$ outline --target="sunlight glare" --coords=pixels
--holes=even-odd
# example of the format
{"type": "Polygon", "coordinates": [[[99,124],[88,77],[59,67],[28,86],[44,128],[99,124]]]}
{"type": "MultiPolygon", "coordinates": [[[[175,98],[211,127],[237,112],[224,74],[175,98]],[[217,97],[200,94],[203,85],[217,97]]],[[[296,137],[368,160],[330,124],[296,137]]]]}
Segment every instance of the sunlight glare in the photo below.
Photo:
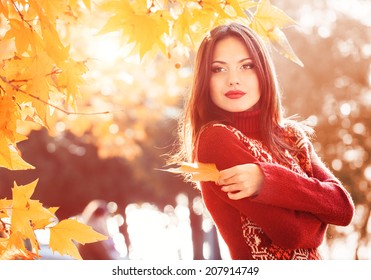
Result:
{"type": "Polygon", "coordinates": [[[131,204],[127,206],[126,211],[128,227],[128,232],[130,237],[131,245],[129,252],[130,259],[152,260],[187,259],[193,259],[191,231],[189,217],[189,209],[183,205],[178,204],[175,208],[166,206],[164,212],[160,211],[157,207],[149,203],[145,203],[141,205],[137,204],[131,204]]]}
{"type": "Polygon", "coordinates": [[[365,168],[364,173],[364,177],[369,181],[371,181],[371,165],[369,165],[365,168]]]}
{"type": "Polygon", "coordinates": [[[105,66],[110,66],[115,64],[119,59],[123,59],[125,58],[129,59],[129,55],[133,47],[133,44],[123,44],[121,41],[121,34],[118,32],[113,32],[105,34],[94,36],[89,37],[89,44],[86,45],[85,52],[89,58],[99,63],[104,63],[105,66]]]}

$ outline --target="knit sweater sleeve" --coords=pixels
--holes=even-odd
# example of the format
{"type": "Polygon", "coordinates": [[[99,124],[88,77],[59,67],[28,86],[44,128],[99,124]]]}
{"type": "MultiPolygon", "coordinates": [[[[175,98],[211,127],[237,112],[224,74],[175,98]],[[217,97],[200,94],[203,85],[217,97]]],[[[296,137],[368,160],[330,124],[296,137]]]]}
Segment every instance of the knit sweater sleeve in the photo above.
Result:
{"type": "MultiPolygon", "coordinates": [[[[233,200],[229,199],[226,193],[222,191],[220,187],[211,182],[201,182],[201,188],[206,207],[210,204],[211,205],[217,201],[221,207],[211,212],[210,213],[214,220],[220,220],[224,214],[223,208],[229,209],[234,208],[259,225],[274,243],[285,248],[311,248],[319,246],[322,240],[326,225],[315,216],[310,213],[273,205],[255,202],[251,199],[247,198],[239,200],[233,200]]],[[[211,126],[203,131],[199,138],[197,150],[197,161],[205,163],[215,163],[219,170],[226,169],[237,165],[249,163],[257,163],[257,161],[250,153],[239,139],[233,133],[222,126],[211,126]]]]}
{"type": "Polygon", "coordinates": [[[304,176],[290,170],[278,164],[266,163],[258,162],[264,174],[264,181],[259,194],[253,200],[257,202],[283,207],[290,209],[308,212],[313,214],[325,223],[343,226],[348,225],[352,220],[354,213],[354,204],[349,194],[338,179],[332,174],[316,154],[313,148],[311,148],[311,163],[313,176],[309,177],[304,176]]]}

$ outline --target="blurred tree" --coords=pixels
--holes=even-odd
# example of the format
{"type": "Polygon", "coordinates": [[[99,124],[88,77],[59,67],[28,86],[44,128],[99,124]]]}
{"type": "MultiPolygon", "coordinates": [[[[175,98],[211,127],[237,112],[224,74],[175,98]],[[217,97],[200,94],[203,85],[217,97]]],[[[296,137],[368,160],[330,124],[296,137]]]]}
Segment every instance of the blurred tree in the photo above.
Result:
{"type": "MultiPolygon", "coordinates": [[[[328,246],[332,249],[338,245],[337,241],[350,242],[348,246],[349,250],[354,250],[354,258],[369,258],[370,254],[364,253],[370,245],[369,240],[370,234],[369,229],[371,202],[371,186],[370,182],[371,150],[370,132],[371,122],[370,82],[371,70],[371,47],[370,43],[371,33],[369,26],[363,22],[364,18],[357,14],[352,13],[352,8],[348,0],[348,10],[340,10],[336,1],[301,1],[300,6],[296,7],[287,1],[281,0],[278,4],[295,18],[301,19],[303,33],[299,35],[295,32],[287,32],[288,37],[304,64],[303,70],[278,56],[276,58],[278,72],[284,95],[284,104],[287,110],[287,115],[299,114],[302,119],[307,119],[315,128],[315,148],[327,165],[344,184],[351,194],[356,205],[356,216],[352,225],[346,228],[331,226],[327,236],[328,246]],[[358,240],[355,245],[348,239],[354,237],[358,240]]],[[[358,1],[357,11],[371,9],[364,1],[358,1]]]]}

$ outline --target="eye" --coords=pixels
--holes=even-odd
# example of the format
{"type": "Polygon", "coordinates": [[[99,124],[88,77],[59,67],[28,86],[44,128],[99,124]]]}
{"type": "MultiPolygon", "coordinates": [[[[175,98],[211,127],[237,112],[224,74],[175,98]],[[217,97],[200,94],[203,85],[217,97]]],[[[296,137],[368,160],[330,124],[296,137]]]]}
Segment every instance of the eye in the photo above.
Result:
{"type": "Polygon", "coordinates": [[[253,69],[255,66],[255,64],[251,62],[247,63],[246,63],[241,66],[241,69],[248,70],[249,69],[253,69]]]}
{"type": "Polygon", "coordinates": [[[213,66],[212,68],[212,72],[215,73],[225,72],[227,71],[225,67],[219,66],[213,66]]]}

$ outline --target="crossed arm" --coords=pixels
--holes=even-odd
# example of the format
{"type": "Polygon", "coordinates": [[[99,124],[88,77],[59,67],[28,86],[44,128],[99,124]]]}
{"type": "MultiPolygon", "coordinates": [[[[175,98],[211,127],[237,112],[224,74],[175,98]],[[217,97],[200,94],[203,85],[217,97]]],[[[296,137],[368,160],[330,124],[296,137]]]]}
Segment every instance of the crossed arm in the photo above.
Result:
{"type": "MultiPolygon", "coordinates": [[[[313,177],[307,178],[277,164],[260,162],[252,156],[243,143],[231,132],[223,127],[209,127],[201,134],[198,145],[198,161],[207,163],[214,162],[222,173],[217,185],[211,182],[205,182],[201,183],[202,192],[206,206],[208,201],[219,200],[224,207],[232,207],[238,210],[259,225],[276,244],[288,248],[317,247],[322,241],[324,231],[329,223],[344,225],[349,224],[353,216],[354,207],[349,195],[341,184],[321,162],[313,151],[312,156],[313,177]]],[[[216,215],[220,213],[210,213],[216,215]]]]}

